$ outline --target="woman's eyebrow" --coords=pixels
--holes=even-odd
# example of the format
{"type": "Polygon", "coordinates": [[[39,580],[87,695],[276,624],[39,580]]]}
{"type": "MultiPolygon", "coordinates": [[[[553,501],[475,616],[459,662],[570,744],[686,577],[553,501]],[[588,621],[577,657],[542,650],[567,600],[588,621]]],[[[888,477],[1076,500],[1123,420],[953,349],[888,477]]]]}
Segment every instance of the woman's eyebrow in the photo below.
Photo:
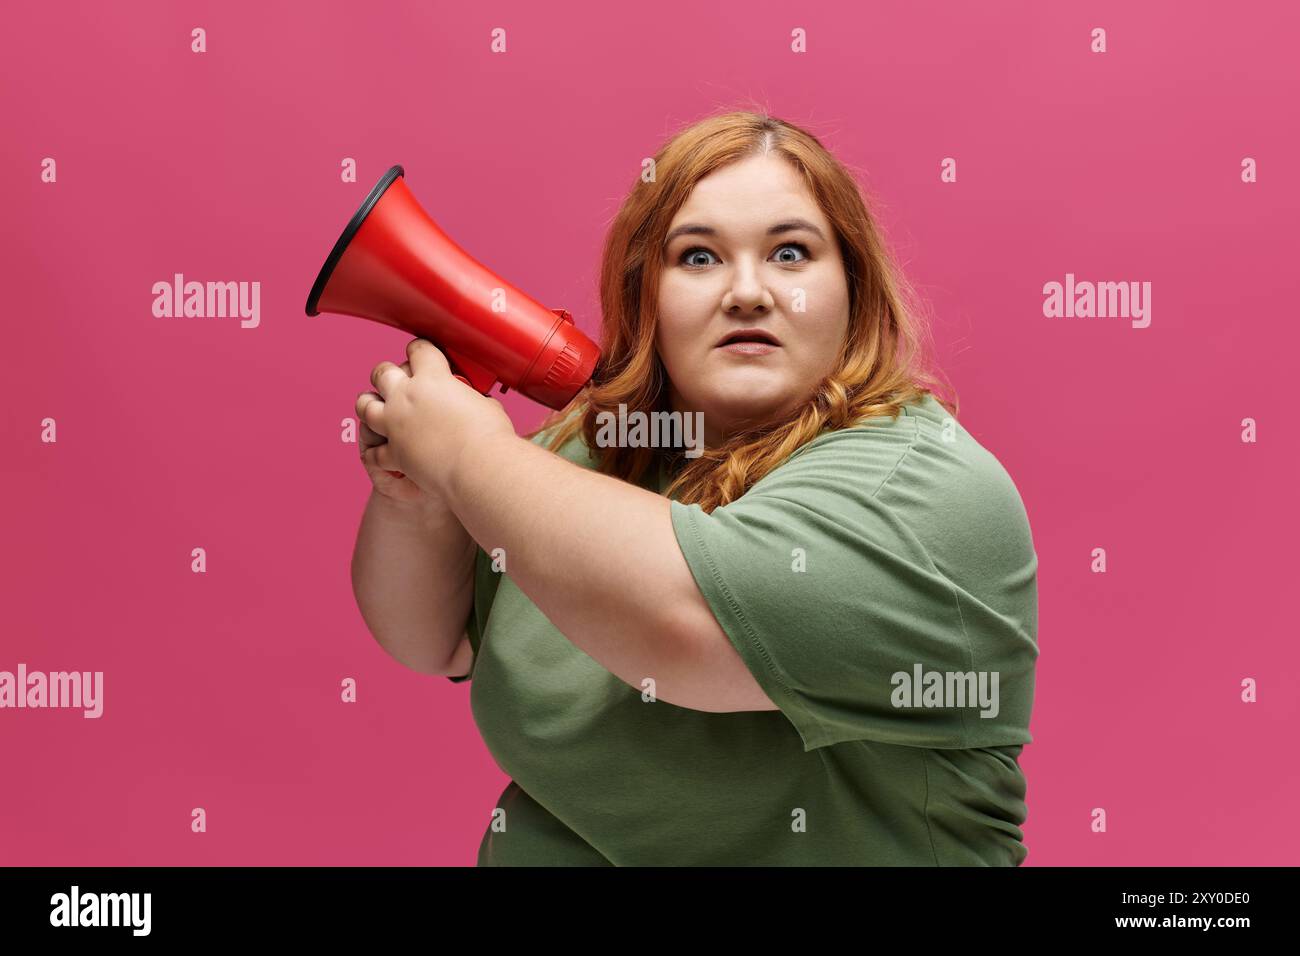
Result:
{"type": "MultiPolygon", "coordinates": [[[[825,237],[820,229],[809,221],[797,218],[777,222],[767,230],[767,235],[774,235],[797,230],[807,230],[825,241],[825,237]]],[[[706,225],[695,223],[687,223],[672,229],[665,238],[664,242],[665,246],[679,235],[693,234],[713,236],[718,233],[715,229],[706,225]]]]}

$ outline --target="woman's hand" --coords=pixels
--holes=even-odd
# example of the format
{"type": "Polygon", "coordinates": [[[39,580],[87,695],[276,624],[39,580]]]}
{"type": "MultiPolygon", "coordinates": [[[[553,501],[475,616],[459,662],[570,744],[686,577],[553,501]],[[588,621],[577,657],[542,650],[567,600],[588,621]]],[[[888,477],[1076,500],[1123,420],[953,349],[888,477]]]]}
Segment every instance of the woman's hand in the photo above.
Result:
{"type": "MultiPolygon", "coordinates": [[[[373,401],[382,401],[376,392],[362,392],[356,403],[356,410],[360,427],[360,458],[376,492],[393,502],[413,508],[434,508],[437,500],[427,494],[401,472],[386,470],[378,465],[376,449],[387,442],[387,438],[375,431],[366,424],[366,407],[373,401]]],[[[405,363],[400,367],[409,374],[409,363],[405,363]]]]}
{"type": "Polygon", "coordinates": [[[399,366],[385,360],[372,369],[371,380],[376,392],[364,393],[358,399],[357,410],[364,437],[367,430],[382,440],[363,448],[362,457],[378,491],[398,500],[418,500],[417,491],[431,498],[444,499],[448,479],[463,449],[472,443],[501,434],[515,435],[514,427],[498,400],[484,396],[454,377],[444,354],[427,339],[415,338],[407,346],[408,361],[399,366]]]}

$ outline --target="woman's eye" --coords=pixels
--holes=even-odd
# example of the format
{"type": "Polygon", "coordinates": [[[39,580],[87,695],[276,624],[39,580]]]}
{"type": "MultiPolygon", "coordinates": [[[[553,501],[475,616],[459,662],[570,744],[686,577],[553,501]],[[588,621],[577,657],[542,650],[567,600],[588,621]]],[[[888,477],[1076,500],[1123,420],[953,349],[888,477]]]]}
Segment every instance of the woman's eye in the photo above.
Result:
{"type": "MultiPolygon", "coordinates": [[[[809,250],[803,243],[785,243],[778,249],[776,254],[778,262],[789,264],[797,263],[809,259],[809,250]],[[802,258],[781,258],[786,250],[797,250],[802,258]]],[[[693,257],[702,255],[711,257],[715,255],[709,250],[702,247],[692,247],[683,252],[679,261],[684,265],[698,268],[711,264],[707,261],[692,261],[693,257]]]]}
{"type": "Polygon", "coordinates": [[[691,257],[699,255],[705,255],[712,256],[713,254],[708,250],[701,247],[693,247],[686,250],[682,255],[680,261],[684,264],[694,266],[700,266],[707,265],[707,262],[690,262],[691,257]]]}
{"type": "Polygon", "coordinates": [[[800,243],[788,243],[783,245],[778,249],[777,253],[778,257],[783,251],[788,249],[797,250],[801,253],[803,259],[779,259],[779,261],[786,263],[793,263],[802,261],[810,256],[807,247],[800,243]]]}

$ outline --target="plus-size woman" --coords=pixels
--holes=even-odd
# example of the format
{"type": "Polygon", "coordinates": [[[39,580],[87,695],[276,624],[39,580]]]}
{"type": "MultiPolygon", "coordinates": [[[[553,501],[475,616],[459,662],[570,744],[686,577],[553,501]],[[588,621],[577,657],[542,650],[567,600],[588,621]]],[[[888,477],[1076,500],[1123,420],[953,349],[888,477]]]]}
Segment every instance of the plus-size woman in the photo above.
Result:
{"type": "Polygon", "coordinates": [[[479,865],[1017,865],[1025,858],[1026,783],[1017,761],[1028,734],[1037,652],[1037,559],[1025,510],[1012,478],[934,393],[910,296],[851,175],[814,137],[794,125],[748,112],[703,119],[670,139],[631,188],[606,239],[601,280],[602,358],[590,385],[529,438],[518,436],[500,404],[454,379],[440,350],[415,339],[402,366],[381,362],[356,406],[364,426],[363,461],[374,482],[352,564],[358,603],[376,639],[398,660],[421,672],[471,681],[471,712],[490,752],[511,781],[484,819],[479,865]],[[598,414],[625,411],[703,413],[704,452],[602,443],[598,414]]]}

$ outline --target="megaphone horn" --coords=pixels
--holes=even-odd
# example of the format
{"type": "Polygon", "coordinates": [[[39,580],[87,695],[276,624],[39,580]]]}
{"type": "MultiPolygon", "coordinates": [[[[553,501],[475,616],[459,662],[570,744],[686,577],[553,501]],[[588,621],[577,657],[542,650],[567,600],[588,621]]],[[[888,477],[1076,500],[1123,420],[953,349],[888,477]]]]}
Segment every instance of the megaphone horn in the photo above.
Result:
{"type": "Polygon", "coordinates": [[[591,377],[600,349],[577,328],[567,310],[546,308],[493,273],[457,246],[423,209],[405,184],[403,166],[393,165],[373,187],[340,236],[316,278],[306,303],[306,315],[315,316],[323,312],[351,315],[389,325],[436,344],[447,357],[455,375],[485,395],[497,381],[554,410],[566,406],[591,377]]]}

